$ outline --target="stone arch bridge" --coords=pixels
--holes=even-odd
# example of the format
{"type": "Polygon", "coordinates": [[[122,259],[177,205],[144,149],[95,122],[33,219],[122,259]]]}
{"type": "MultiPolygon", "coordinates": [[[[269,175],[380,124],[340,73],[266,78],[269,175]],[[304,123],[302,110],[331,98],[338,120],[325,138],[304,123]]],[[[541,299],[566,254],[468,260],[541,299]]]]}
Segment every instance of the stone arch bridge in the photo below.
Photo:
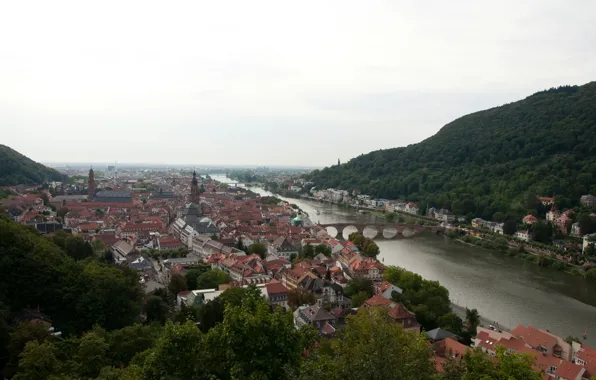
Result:
{"type": "Polygon", "coordinates": [[[350,233],[359,232],[366,237],[373,239],[391,239],[404,237],[408,238],[425,231],[428,231],[436,233],[445,229],[440,226],[434,226],[400,223],[367,224],[357,223],[332,223],[328,224],[319,224],[318,226],[323,227],[331,237],[342,237],[346,240],[350,233]]]}

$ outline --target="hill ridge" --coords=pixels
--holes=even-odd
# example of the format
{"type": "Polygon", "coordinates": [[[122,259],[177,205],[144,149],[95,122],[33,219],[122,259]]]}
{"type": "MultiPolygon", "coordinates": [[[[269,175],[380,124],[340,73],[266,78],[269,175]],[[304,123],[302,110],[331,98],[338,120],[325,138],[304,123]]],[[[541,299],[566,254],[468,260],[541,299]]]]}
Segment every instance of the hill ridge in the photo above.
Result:
{"type": "Polygon", "coordinates": [[[596,81],[580,86],[563,86],[538,92],[518,101],[461,116],[442,127],[437,133],[418,143],[402,147],[374,151],[354,158],[344,164],[315,171],[308,177],[320,188],[358,189],[363,193],[382,198],[411,200],[421,202],[423,207],[444,207],[452,209],[453,202],[471,201],[475,205],[464,210],[470,216],[489,218],[496,212],[511,212],[521,214],[525,211],[511,205],[531,195],[557,195],[561,206],[570,207],[576,205],[581,195],[596,191],[596,120],[596,81]]]}
{"type": "Polygon", "coordinates": [[[0,144],[0,186],[27,185],[37,185],[50,180],[60,181],[63,177],[57,170],[53,169],[34,161],[6,145],[0,144]]]}

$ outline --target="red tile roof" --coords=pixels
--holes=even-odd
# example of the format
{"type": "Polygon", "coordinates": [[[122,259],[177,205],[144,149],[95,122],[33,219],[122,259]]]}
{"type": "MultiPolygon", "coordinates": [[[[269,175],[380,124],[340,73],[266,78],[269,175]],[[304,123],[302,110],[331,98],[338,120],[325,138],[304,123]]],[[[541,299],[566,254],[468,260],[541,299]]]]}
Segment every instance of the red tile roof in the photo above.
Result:
{"type": "Polygon", "coordinates": [[[563,379],[568,380],[574,380],[581,374],[586,370],[584,368],[569,361],[562,361],[555,372],[555,375],[563,379]]]}
{"type": "Polygon", "coordinates": [[[392,303],[392,301],[386,298],[381,295],[376,295],[371,298],[365,301],[365,306],[381,306],[388,305],[392,303]]]}
{"type": "Polygon", "coordinates": [[[284,285],[280,283],[276,280],[272,280],[271,282],[265,285],[266,291],[267,289],[267,294],[270,295],[287,294],[288,290],[284,285]]]}
{"type": "Polygon", "coordinates": [[[526,327],[523,325],[518,325],[511,333],[512,335],[519,338],[524,340],[527,343],[534,348],[541,346],[548,347],[553,347],[557,342],[556,338],[538,329],[531,326],[526,327]]]}

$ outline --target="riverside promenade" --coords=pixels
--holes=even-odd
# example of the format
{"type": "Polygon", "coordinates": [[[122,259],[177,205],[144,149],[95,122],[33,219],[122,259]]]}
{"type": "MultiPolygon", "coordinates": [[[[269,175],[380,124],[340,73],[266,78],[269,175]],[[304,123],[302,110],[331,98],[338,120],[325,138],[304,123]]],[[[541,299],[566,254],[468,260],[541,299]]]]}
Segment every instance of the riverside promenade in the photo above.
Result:
{"type": "MultiPolygon", "coordinates": [[[[511,330],[510,328],[500,324],[487,318],[480,316],[480,325],[483,327],[488,328],[489,324],[493,326],[498,330],[510,332],[511,330]]],[[[465,324],[466,314],[466,308],[453,303],[451,303],[451,307],[454,314],[461,317],[465,324]]]]}

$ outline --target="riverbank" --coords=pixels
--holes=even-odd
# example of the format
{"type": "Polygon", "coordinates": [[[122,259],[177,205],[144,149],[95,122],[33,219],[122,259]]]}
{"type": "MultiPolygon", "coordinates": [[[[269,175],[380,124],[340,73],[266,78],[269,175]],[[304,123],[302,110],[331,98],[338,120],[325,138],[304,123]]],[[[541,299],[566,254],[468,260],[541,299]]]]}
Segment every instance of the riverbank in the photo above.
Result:
{"type": "MultiPolygon", "coordinates": [[[[458,305],[476,310],[488,320],[497,320],[502,326],[513,327],[522,324],[549,330],[561,336],[580,336],[588,329],[586,344],[596,346],[594,317],[596,313],[596,283],[588,282],[583,276],[571,276],[565,273],[489,249],[474,245],[462,244],[451,239],[424,233],[410,238],[375,241],[380,249],[379,259],[386,265],[399,266],[430,280],[439,281],[449,292],[451,300],[458,305]]],[[[280,196],[281,200],[296,204],[303,210],[309,213],[315,222],[322,224],[346,223],[355,224],[378,224],[379,215],[358,213],[356,209],[303,199],[291,199],[280,196]]],[[[275,196],[261,188],[251,189],[262,196],[275,196]]]]}
{"type": "Polygon", "coordinates": [[[585,277],[587,272],[582,266],[576,265],[563,260],[556,255],[548,251],[536,251],[530,246],[506,240],[501,242],[498,242],[478,236],[474,236],[468,235],[462,236],[447,232],[444,236],[458,243],[481,248],[487,250],[500,253],[507,256],[517,258],[537,265],[542,267],[546,267],[561,271],[573,276],[580,276],[585,277]]]}
{"type": "MultiPolygon", "coordinates": [[[[480,315],[479,318],[480,322],[480,326],[487,328],[491,325],[495,327],[497,330],[511,332],[511,327],[506,326],[497,322],[493,320],[480,315]]],[[[451,308],[453,313],[459,317],[464,321],[466,320],[466,308],[456,304],[451,303],[451,308]]]]}

